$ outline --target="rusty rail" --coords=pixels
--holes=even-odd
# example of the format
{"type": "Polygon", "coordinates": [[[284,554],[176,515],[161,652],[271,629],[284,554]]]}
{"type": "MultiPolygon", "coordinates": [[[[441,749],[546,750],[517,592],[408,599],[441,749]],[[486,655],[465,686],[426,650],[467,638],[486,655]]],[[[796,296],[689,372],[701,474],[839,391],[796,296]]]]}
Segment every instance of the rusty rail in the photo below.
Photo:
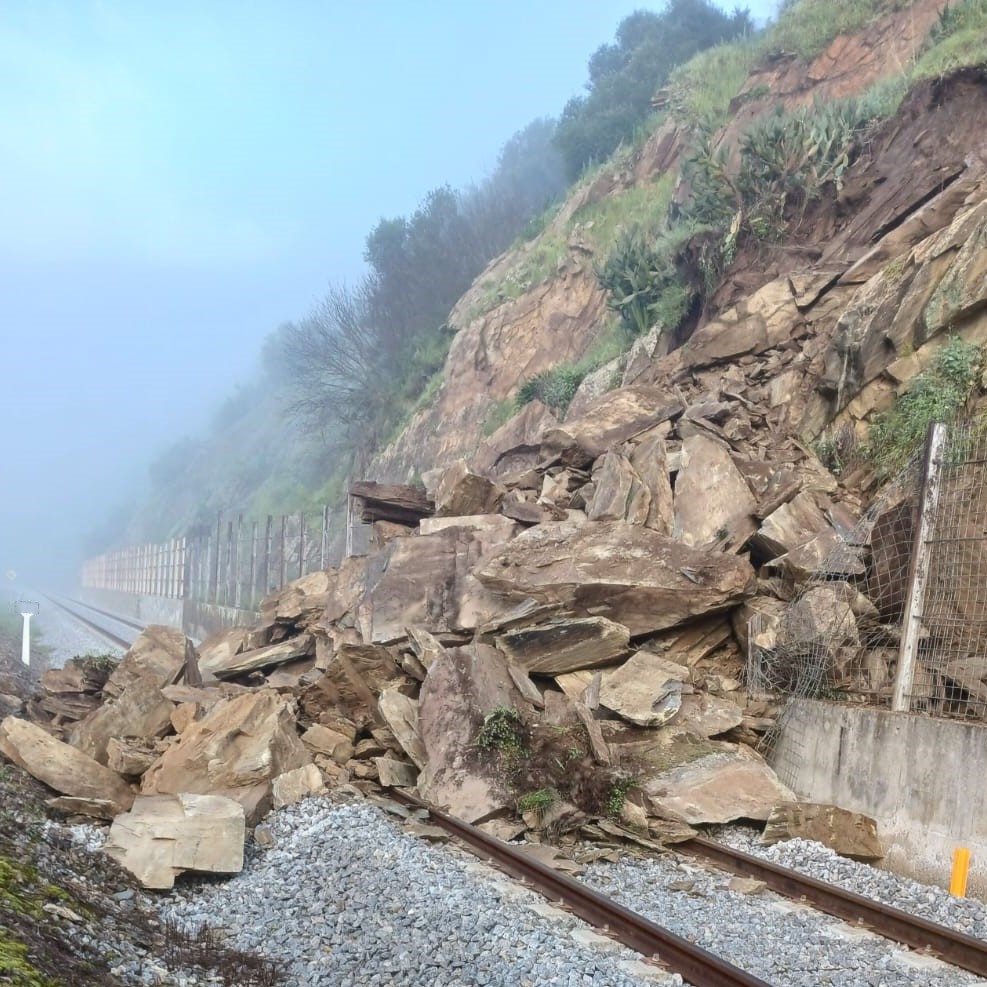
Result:
{"type": "Polygon", "coordinates": [[[676,851],[708,860],[717,866],[739,875],[764,881],[771,890],[790,898],[804,900],[817,909],[854,924],[866,927],[884,937],[920,950],[929,950],[948,963],[982,976],[987,976],[987,942],[934,923],[881,903],[705,838],[698,837],[675,847],[676,851]]]}
{"type": "Polygon", "coordinates": [[[552,900],[561,901],[575,914],[646,957],[652,957],[696,987],[771,987],[765,981],[736,967],[712,953],[678,936],[577,881],[535,860],[500,840],[401,791],[391,790],[389,796],[403,804],[428,811],[432,819],[449,833],[456,836],[502,869],[527,881],[552,900]]]}

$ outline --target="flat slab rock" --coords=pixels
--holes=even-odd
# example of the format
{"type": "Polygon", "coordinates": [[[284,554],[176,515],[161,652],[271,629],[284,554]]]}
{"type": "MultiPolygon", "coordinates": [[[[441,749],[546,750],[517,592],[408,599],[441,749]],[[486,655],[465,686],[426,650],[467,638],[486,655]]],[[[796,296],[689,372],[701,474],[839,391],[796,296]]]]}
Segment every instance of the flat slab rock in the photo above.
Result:
{"type": "Polygon", "coordinates": [[[679,747],[694,758],[664,769],[661,762],[669,751],[659,751],[658,771],[644,779],[641,786],[656,815],[677,818],[690,825],[719,824],[741,819],[766,820],[781,802],[796,802],[796,796],[780,781],[767,763],[751,749],[742,744],[734,745],[703,740],[679,747]]]}
{"type": "Polygon", "coordinates": [[[745,559],[723,553],[692,548],[656,531],[623,522],[562,522],[545,523],[524,531],[505,546],[486,557],[475,572],[482,584],[506,596],[529,597],[541,602],[561,604],[579,616],[602,616],[626,626],[632,636],[676,626],[697,616],[730,608],[756,592],[756,573],[745,559]]]}
{"type": "Polygon", "coordinates": [[[163,625],[149,625],[132,644],[105,684],[103,693],[107,697],[118,697],[137,678],[150,677],[159,689],[178,681],[187,665],[195,665],[198,657],[193,644],[180,629],[163,625]]]}
{"type": "Polygon", "coordinates": [[[185,871],[233,874],[242,870],[245,833],[245,820],[242,806],[234,800],[219,796],[182,793],[178,795],[139,796],[130,811],[115,818],[103,851],[134,875],[147,888],[170,889],[178,875],[185,871]]]}
{"type": "Polygon", "coordinates": [[[129,808],[134,799],[134,792],[120,776],[79,750],[53,737],[40,727],[28,721],[11,716],[0,722],[0,752],[35,778],[63,795],[92,801],[96,804],[105,803],[110,809],[109,816],[129,808]]]}
{"type": "Polygon", "coordinates": [[[871,817],[828,804],[791,802],[776,806],[768,817],[760,842],[767,845],[798,838],[822,843],[840,855],[863,861],[877,860],[884,856],[884,850],[878,835],[876,821],[871,817]]]}
{"type": "Polygon", "coordinates": [[[418,780],[418,789],[422,797],[468,822],[476,822],[513,808],[514,799],[505,782],[503,769],[492,761],[478,756],[475,739],[486,715],[498,707],[524,709],[527,705],[513,683],[508,671],[506,657],[490,645],[476,644],[471,646],[447,649],[432,663],[421,689],[418,713],[418,730],[427,760],[418,780]]]}
{"type": "Polygon", "coordinates": [[[628,652],[629,646],[629,630],[624,626],[601,617],[571,618],[559,618],[540,625],[516,628],[497,636],[497,645],[507,656],[521,665],[530,673],[541,675],[554,675],[613,663],[628,652]]]}

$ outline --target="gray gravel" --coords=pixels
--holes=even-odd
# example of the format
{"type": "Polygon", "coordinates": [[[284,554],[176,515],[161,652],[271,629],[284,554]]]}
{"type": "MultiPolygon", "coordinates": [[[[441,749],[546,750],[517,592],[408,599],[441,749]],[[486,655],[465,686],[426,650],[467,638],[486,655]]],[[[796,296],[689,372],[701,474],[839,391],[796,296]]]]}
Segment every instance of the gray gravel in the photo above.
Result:
{"type": "MultiPolygon", "coordinates": [[[[244,873],[222,883],[186,883],[165,906],[165,914],[193,926],[222,923],[228,944],[282,961],[288,971],[287,982],[300,987],[355,987],[359,985],[454,985],[622,987],[655,982],[633,974],[638,955],[605,939],[598,944],[585,925],[459,851],[429,844],[404,833],[379,810],[367,804],[336,804],[326,799],[311,799],[270,817],[274,848],[251,850],[244,873]]],[[[683,982],[655,970],[659,983],[683,982]]]]}
{"type": "MultiPolygon", "coordinates": [[[[207,925],[220,930],[227,946],[265,955],[283,965],[286,983],[300,987],[355,987],[359,985],[528,985],[595,985],[599,987],[683,981],[655,970],[648,980],[635,953],[595,936],[587,926],[454,847],[433,845],[409,835],[370,802],[311,799],[267,817],[274,845],[266,850],[250,842],[244,872],[230,879],[181,878],[170,897],[136,895],[187,929],[207,925]]],[[[972,987],[982,980],[768,892],[748,894],[728,890],[731,876],[671,855],[590,865],[584,877],[588,884],[778,987],[972,987]]],[[[821,845],[798,840],[768,848],[755,844],[756,832],[730,826],[714,835],[723,841],[872,896],[975,934],[982,934],[987,908],[977,900],[952,898],[945,893],[839,857],[821,845]]],[[[129,955],[114,971],[133,984],[199,984],[194,978],[129,955]]],[[[76,826],[76,839],[94,851],[102,841],[101,830],[76,826]]]]}
{"type": "MultiPolygon", "coordinates": [[[[122,656],[123,650],[77,621],[47,600],[40,599],[40,613],[33,619],[39,631],[41,645],[49,651],[48,666],[59,669],[72,657],[87,654],[111,654],[117,657],[122,656]]],[[[120,633],[124,625],[115,625],[109,628],[115,633],[120,633]]],[[[137,633],[129,627],[125,633],[132,636],[137,633]]],[[[102,620],[95,613],[91,619],[102,620]]]]}
{"type": "MultiPolygon", "coordinates": [[[[592,865],[585,876],[588,883],[662,925],[773,984],[789,987],[905,987],[963,987],[982,983],[981,979],[766,891],[750,894],[728,890],[732,876],[671,855],[661,858],[592,865]]],[[[774,858],[787,866],[793,857],[800,860],[804,872],[828,881],[841,864],[853,864],[835,857],[827,848],[802,841],[775,849],[774,858]]],[[[884,873],[882,879],[870,885],[873,896],[900,906],[902,880],[884,873]]],[[[917,902],[937,891],[913,884],[917,902]]],[[[964,914],[970,903],[960,903],[955,915],[964,914]]]]}
{"type": "Polygon", "coordinates": [[[894,906],[917,916],[987,941],[987,905],[977,899],[954,897],[943,889],[922,884],[870,865],[842,857],[820,843],[799,839],[764,847],[759,842],[759,831],[750,827],[730,826],[711,834],[712,838],[785,867],[804,873],[854,892],[894,906]]]}

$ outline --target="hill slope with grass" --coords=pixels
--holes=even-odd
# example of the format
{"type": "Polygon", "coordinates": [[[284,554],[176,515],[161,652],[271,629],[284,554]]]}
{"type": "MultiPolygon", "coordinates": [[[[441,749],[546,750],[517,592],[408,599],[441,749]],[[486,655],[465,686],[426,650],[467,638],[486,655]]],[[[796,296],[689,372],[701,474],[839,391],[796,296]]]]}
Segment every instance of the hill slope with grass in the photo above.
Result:
{"type": "MultiPolygon", "coordinates": [[[[516,414],[535,398],[543,424],[585,412],[600,395],[614,388],[647,382],[693,398],[729,387],[770,404],[766,427],[813,442],[835,468],[868,452],[867,434],[876,421],[883,436],[897,429],[896,397],[917,380],[923,388],[947,375],[952,414],[967,406],[979,392],[979,348],[987,336],[977,242],[985,199],[987,88],[984,70],[987,3],[971,0],[943,9],[934,2],[853,4],[804,0],[787,5],[765,34],[709,49],[675,71],[653,101],[657,113],[651,130],[584,177],[536,233],[490,263],[454,308],[448,324],[455,330],[446,364],[429,400],[365,471],[375,479],[405,482],[459,458],[486,460],[520,428],[516,414]],[[954,360],[935,356],[948,343],[954,360]]],[[[886,474],[894,463],[864,457],[866,479],[886,474]]]]}

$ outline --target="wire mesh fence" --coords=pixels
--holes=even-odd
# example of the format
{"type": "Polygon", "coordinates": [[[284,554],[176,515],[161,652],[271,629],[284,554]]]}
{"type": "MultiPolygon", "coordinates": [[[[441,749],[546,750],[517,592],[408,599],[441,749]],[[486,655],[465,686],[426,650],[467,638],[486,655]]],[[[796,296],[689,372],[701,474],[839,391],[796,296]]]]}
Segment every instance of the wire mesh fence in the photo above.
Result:
{"type": "MultiPolygon", "coordinates": [[[[785,607],[753,615],[749,625],[748,685],[752,690],[789,696],[793,700],[818,697],[888,706],[897,710],[941,716],[987,718],[987,426],[982,419],[934,429],[924,450],[890,483],[852,529],[845,533],[812,576],[785,607]]],[[[803,747],[797,715],[798,702],[789,702],[762,744],[765,755],[774,756],[781,731],[785,733],[786,764],[774,764],[784,779],[794,778],[803,747]]]]}
{"type": "Polygon", "coordinates": [[[82,587],[171,597],[256,612],[263,597],[308,573],[339,565],[345,546],[345,517],[325,506],[321,511],[267,517],[265,522],[246,522],[242,515],[219,515],[213,526],[161,544],[134,546],[87,560],[82,567],[82,587]]]}

